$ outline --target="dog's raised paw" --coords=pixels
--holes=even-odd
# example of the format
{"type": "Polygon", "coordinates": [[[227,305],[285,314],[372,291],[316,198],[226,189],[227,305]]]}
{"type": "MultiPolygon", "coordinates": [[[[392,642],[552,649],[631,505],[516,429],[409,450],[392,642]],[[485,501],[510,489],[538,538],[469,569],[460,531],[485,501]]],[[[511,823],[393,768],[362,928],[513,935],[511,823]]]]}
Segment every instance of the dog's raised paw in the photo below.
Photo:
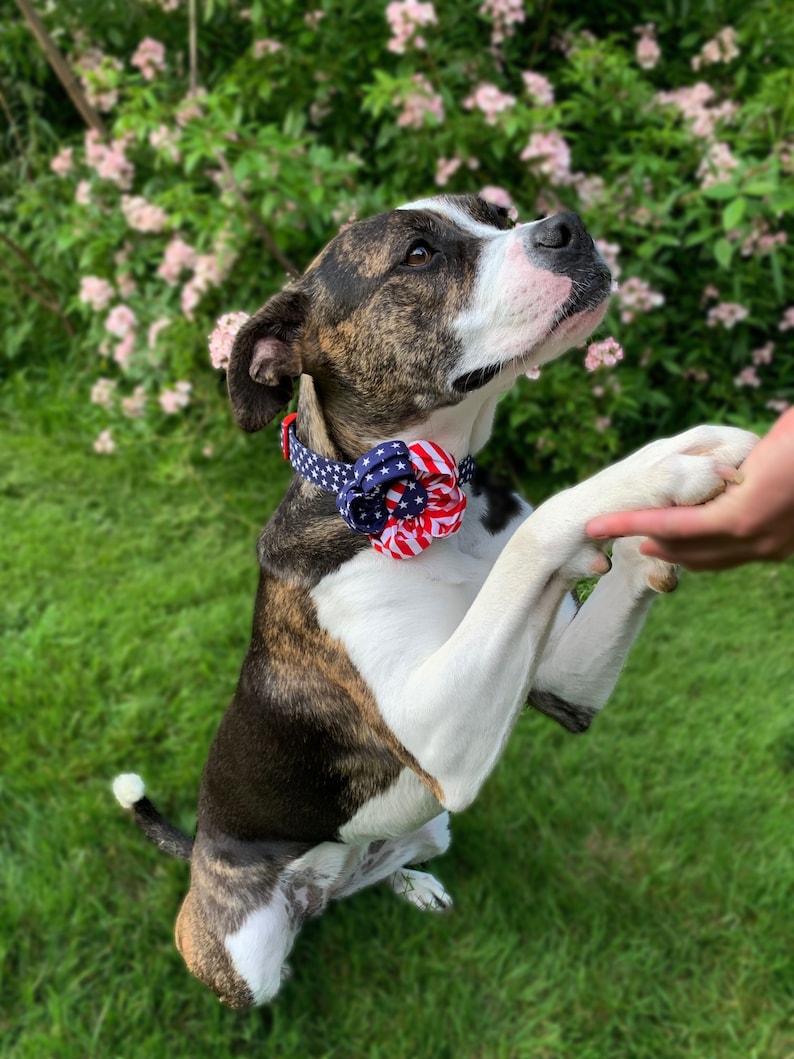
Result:
{"type": "Polygon", "coordinates": [[[389,878],[389,883],[394,893],[420,909],[427,911],[443,912],[452,906],[452,899],[440,882],[430,874],[413,869],[403,868],[392,874],[389,878]]]}
{"type": "Polygon", "coordinates": [[[613,546],[613,560],[619,569],[623,569],[627,575],[635,585],[645,585],[656,593],[669,594],[677,588],[679,567],[660,559],[643,554],[639,549],[646,538],[636,536],[617,539],[613,546]]]}
{"type": "Polygon", "coordinates": [[[662,594],[668,594],[674,591],[678,585],[678,568],[675,564],[668,563],[658,559],[654,561],[657,565],[653,569],[649,570],[646,578],[648,586],[655,592],[662,594]]]}

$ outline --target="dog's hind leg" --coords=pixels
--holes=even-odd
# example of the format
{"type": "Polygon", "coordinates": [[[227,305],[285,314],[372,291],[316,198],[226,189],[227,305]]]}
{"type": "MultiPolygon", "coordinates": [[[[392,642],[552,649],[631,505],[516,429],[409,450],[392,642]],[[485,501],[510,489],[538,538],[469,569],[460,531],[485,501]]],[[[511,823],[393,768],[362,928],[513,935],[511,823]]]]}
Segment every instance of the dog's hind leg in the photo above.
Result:
{"type": "Polygon", "coordinates": [[[431,874],[414,869],[403,867],[389,877],[389,884],[394,893],[421,910],[438,912],[446,910],[452,906],[453,902],[451,897],[445,889],[442,883],[431,874]]]}
{"type": "Polygon", "coordinates": [[[413,832],[390,839],[373,841],[363,848],[359,863],[340,889],[335,893],[334,897],[345,897],[365,887],[387,879],[393,891],[418,907],[430,910],[441,910],[450,907],[453,901],[440,882],[427,873],[404,867],[408,864],[421,863],[446,851],[449,845],[449,813],[443,812],[413,832]]]}

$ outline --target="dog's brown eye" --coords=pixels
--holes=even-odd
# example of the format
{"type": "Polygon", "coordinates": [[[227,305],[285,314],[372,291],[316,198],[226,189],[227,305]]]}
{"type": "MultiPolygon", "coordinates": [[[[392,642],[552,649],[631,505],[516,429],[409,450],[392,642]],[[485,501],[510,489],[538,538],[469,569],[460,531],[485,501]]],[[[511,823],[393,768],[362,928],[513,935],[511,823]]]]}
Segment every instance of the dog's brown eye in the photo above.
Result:
{"type": "Polygon", "coordinates": [[[433,250],[424,243],[420,242],[411,247],[406,256],[405,263],[412,266],[421,266],[426,264],[431,260],[434,255],[433,250]]]}

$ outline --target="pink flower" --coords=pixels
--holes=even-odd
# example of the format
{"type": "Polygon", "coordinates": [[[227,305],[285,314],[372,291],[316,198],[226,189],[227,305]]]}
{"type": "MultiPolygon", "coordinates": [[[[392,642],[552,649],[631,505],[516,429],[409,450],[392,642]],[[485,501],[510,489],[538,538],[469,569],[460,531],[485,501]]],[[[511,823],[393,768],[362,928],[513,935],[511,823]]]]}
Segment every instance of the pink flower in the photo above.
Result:
{"type": "Polygon", "coordinates": [[[146,400],[146,392],[144,386],[140,385],[134,388],[132,395],[122,398],[120,403],[122,414],[128,418],[139,418],[143,416],[145,410],[146,400]]]}
{"type": "Polygon", "coordinates": [[[190,397],[192,386],[189,382],[180,381],[176,383],[172,389],[165,389],[159,396],[158,400],[163,411],[167,414],[172,415],[185,408],[190,404],[190,397]]]}
{"type": "Polygon", "coordinates": [[[520,159],[531,163],[536,170],[546,176],[554,183],[561,185],[569,184],[571,180],[570,163],[570,149],[564,138],[556,130],[546,133],[532,133],[526,146],[520,155],[520,159]]]}
{"type": "Polygon", "coordinates": [[[404,99],[395,98],[395,104],[403,103],[403,109],[397,118],[397,126],[416,129],[423,127],[426,115],[431,114],[441,123],[444,118],[444,111],[442,99],[434,90],[430,82],[420,74],[414,74],[411,80],[416,87],[415,91],[407,93],[404,99]]]}
{"type": "Polygon", "coordinates": [[[526,91],[532,97],[542,106],[551,106],[554,101],[554,90],[549,80],[544,76],[535,72],[528,71],[522,73],[522,77],[526,91]]]}
{"type": "Polygon", "coordinates": [[[719,323],[726,329],[730,330],[739,322],[748,317],[748,309],[740,304],[727,302],[722,302],[710,309],[707,314],[707,326],[714,327],[719,323]]]}
{"type": "Polygon", "coordinates": [[[90,183],[86,180],[82,180],[78,182],[75,193],[75,201],[78,205],[86,207],[91,204],[90,183]]]}
{"type": "Polygon", "coordinates": [[[108,410],[112,408],[114,396],[117,386],[116,381],[101,376],[92,387],[90,393],[90,401],[108,410]]]}
{"type": "Polygon", "coordinates": [[[424,48],[426,43],[423,37],[417,34],[417,30],[421,27],[437,23],[437,16],[432,2],[423,3],[418,0],[393,0],[387,6],[385,12],[392,34],[387,46],[389,51],[399,54],[405,53],[407,47],[424,48]]]}
{"type": "Polygon", "coordinates": [[[767,365],[771,363],[773,358],[775,347],[774,343],[770,341],[762,346],[752,351],[752,360],[754,365],[767,365]]]}
{"type": "Polygon", "coordinates": [[[794,306],[787,308],[782,317],[778,325],[778,330],[782,332],[794,329],[794,306]]]}
{"type": "Polygon", "coordinates": [[[111,181],[121,188],[126,189],[131,186],[134,173],[134,168],[125,155],[127,139],[123,138],[111,141],[109,147],[102,143],[98,132],[92,129],[85,134],[85,146],[86,164],[95,170],[100,178],[111,181]]]}
{"type": "Polygon", "coordinates": [[[210,357],[213,367],[217,369],[227,369],[231,351],[235,338],[243,324],[249,319],[249,315],[244,312],[227,313],[218,319],[215,328],[208,337],[210,357]]]}
{"type": "Polygon", "coordinates": [[[511,219],[516,220],[518,216],[518,212],[509,193],[503,188],[496,186],[487,186],[480,190],[479,195],[481,198],[499,207],[507,209],[511,219]]]}
{"type": "Polygon", "coordinates": [[[514,35],[514,26],[524,21],[526,17],[522,0],[484,0],[479,9],[480,14],[491,19],[493,23],[491,39],[492,48],[498,49],[505,39],[514,35]]]}
{"type": "Polygon", "coordinates": [[[125,299],[132,295],[137,289],[137,285],[129,272],[119,272],[116,277],[116,281],[120,296],[125,299]]]}
{"type": "Polygon", "coordinates": [[[88,305],[95,311],[99,312],[108,306],[115,294],[114,288],[107,280],[93,276],[86,276],[82,278],[78,297],[81,302],[88,305]]]}
{"type": "Polygon", "coordinates": [[[737,104],[727,100],[717,105],[711,105],[715,94],[711,86],[703,82],[699,82],[692,86],[681,88],[673,91],[657,93],[655,97],[656,102],[663,106],[675,106],[680,110],[685,120],[689,122],[690,131],[697,137],[709,140],[713,137],[718,123],[731,121],[738,108],[737,104]]]}
{"type": "Polygon", "coordinates": [[[124,195],[121,199],[121,209],[129,226],[134,230],[146,233],[160,233],[168,221],[167,215],[163,209],[150,203],[144,198],[140,196],[132,196],[124,195]]]}
{"type": "Polygon", "coordinates": [[[116,363],[124,370],[134,350],[135,340],[135,330],[130,330],[115,347],[113,358],[116,363]]]}
{"type": "Polygon", "coordinates": [[[73,158],[73,147],[63,147],[52,159],[50,163],[50,169],[57,175],[62,178],[72,171],[74,165],[73,158]]]}
{"type": "Polygon", "coordinates": [[[163,44],[151,38],[145,38],[138,46],[130,61],[131,65],[138,67],[145,80],[150,81],[154,79],[157,74],[165,69],[165,48],[163,44]]]}
{"type": "Polygon", "coordinates": [[[320,21],[325,17],[325,13],[322,9],[318,9],[307,13],[304,16],[304,23],[311,29],[317,29],[320,21]]]}
{"type": "Polygon", "coordinates": [[[169,129],[168,125],[162,124],[156,129],[151,131],[148,138],[151,146],[157,151],[168,155],[173,163],[177,163],[181,160],[181,155],[177,145],[180,138],[180,131],[169,129]]]}
{"type": "Polygon", "coordinates": [[[729,182],[733,171],[738,168],[739,162],[733,155],[728,145],[724,142],[716,143],[710,145],[697,170],[697,175],[701,181],[701,187],[706,188],[718,184],[729,182]]]}
{"type": "Polygon", "coordinates": [[[127,306],[122,304],[114,307],[107,316],[105,323],[105,329],[118,338],[125,338],[131,331],[132,333],[137,325],[137,319],[133,311],[127,306]]]}
{"type": "Polygon", "coordinates": [[[74,61],[74,67],[79,76],[81,85],[90,104],[103,112],[111,110],[118,100],[118,91],[116,86],[118,75],[123,69],[121,61],[106,55],[99,48],[89,48],[83,54],[76,57],[74,61]]]}
{"type": "Polygon", "coordinates": [[[93,444],[94,451],[98,454],[112,454],[116,449],[116,444],[109,429],[106,429],[101,432],[95,440],[93,444]]]}
{"type": "Polygon", "coordinates": [[[268,54],[273,54],[280,50],[283,46],[280,42],[273,40],[263,39],[255,42],[253,46],[253,52],[254,58],[259,59],[268,54]]]}
{"type": "Polygon", "coordinates": [[[622,346],[611,336],[601,342],[591,343],[588,347],[585,362],[586,370],[592,372],[603,366],[608,367],[614,367],[624,356],[622,346]]]}
{"type": "Polygon", "coordinates": [[[790,402],[782,399],[770,399],[765,406],[768,409],[781,414],[791,407],[790,402]]]}
{"type": "Polygon", "coordinates": [[[764,255],[773,253],[777,248],[786,246],[789,240],[788,232],[773,232],[769,225],[769,221],[762,217],[754,217],[750,232],[742,241],[741,250],[743,258],[756,254],[760,257],[764,255]]]}
{"type": "Polygon", "coordinates": [[[604,201],[606,188],[603,178],[598,175],[591,175],[581,172],[571,174],[570,182],[576,189],[582,207],[586,209],[598,205],[604,201]]]}
{"type": "Polygon", "coordinates": [[[606,241],[602,239],[596,239],[595,245],[608,267],[612,276],[613,282],[617,280],[621,274],[621,270],[617,260],[618,256],[621,251],[620,245],[606,241]]]}
{"type": "Polygon", "coordinates": [[[484,82],[477,86],[473,93],[463,101],[463,106],[468,109],[477,108],[484,113],[486,121],[489,125],[496,125],[496,115],[515,105],[516,97],[501,92],[495,85],[484,82]]]}
{"type": "Polygon", "coordinates": [[[704,303],[709,300],[718,300],[720,297],[719,289],[713,284],[709,284],[703,289],[702,300],[704,303]]]}
{"type": "Polygon", "coordinates": [[[191,321],[193,318],[193,311],[198,305],[205,288],[198,283],[195,278],[189,281],[183,286],[180,297],[180,307],[185,317],[191,321]]]}
{"type": "Polygon", "coordinates": [[[149,326],[147,334],[147,345],[150,352],[155,350],[160,332],[166,328],[170,322],[170,318],[161,317],[156,320],[149,326]]]}
{"type": "Polygon", "coordinates": [[[683,377],[698,383],[709,381],[710,375],[708,371],[700,367],[695,366],[685,369],[683,372],[683,377]]]}
{"type": "Polygon", "coordinates": [[[236,258],[236,254],[230,244],[228,231],[221,235],[217,241],[214,253],[196,256],[194,264],[194,275],[183,288],[181,294],[181,305],[184,315],[189,319],[193,320],[193,311],[206,291],[214,286],[219,286],[227,276],[236,258]]]}
{"type": "Polygon", "coordinates": [[[736,387],[750,387],[757,388],[761,385],[761,381],[758,376],[755,367],[751,365],[744,368],[733,380],[736,387]]]}
{"type": "Polygon", "coordinates": [[[641,69],[653,69],[657,64],[661,56],[661,51],[657,42],[653,36],[647,35],[642,35],[639,40],[636,49],[636,60],[641,69]]]}
{"type": "Polygon", "coordinates": [[[442,157],[437,160],[435,183],[439,186],[445,186],[448,182],[450,178],[458,170],[462,163],[462,159],[458,157],[447,159],[442,157]]]}
{"type": "Polygon", "coordinates": [[[202,103],[206,94],[206,90],[200,87],[193,91],[189,92],[178,106],[175,112],[175,119],[178,125],[183,127],[190,122],[195,120],[203,116],[203,112],[202,103]]]}
{"type": "Polygon", "coordinates": [[[661,306],[665,300],[664,295],[651,289],[648,283],[637,277],[631,277],[619,286],[618,297],[621,308],[621,319],[625,324],[633,321],[636,312],[648,312],[652,309],[661,306]]]}
{"type": "Polygon", "coordinates": [[[163,261],[158,269],[158,273],[169,286],[175,286],[179,280],[180,274],[184,269],[194,268],[196,260],[196,251],[192,246],[183,241],[180,236],[174,236],[166,246],[163,261]]]}
{"type": "Polygon", "coordinates": [[[611,426],[612,422],[611,418],[607,416],[600,416],[595,418],[594,422],[594,426],[597,432],[604,433],[611,426]]]}
{"type": "Polygon", "coordinates": [[[691,64],[693,69],[697,71],[703,66],[722,62],[727,63],[737,57],[740,53],[737,43],[736,31],[730,26],[726,26],[712,39],[704,44],[699,54],[692,59],[691,64]]]}

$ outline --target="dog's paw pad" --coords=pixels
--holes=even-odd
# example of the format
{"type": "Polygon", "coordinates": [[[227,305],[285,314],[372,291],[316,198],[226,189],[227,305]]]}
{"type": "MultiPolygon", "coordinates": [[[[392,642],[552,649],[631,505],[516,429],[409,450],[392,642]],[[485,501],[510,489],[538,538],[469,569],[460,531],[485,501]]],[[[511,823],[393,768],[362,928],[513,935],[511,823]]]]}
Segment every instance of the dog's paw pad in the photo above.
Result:
{"type": "Polygon", "coordinates": [[[422,910],[439,912],[444,911],[452,906],[452,899],[441,883],[430,874],[413,869],[403,868],[389,876],[389,883],[394,893],[422,910]]]}
{"type": "Polygon", "coordinates": [[[668,594],[674,591],[678,585],[678,566],[660,560],[656,560],[656,567],[647,574],[647,584],[653,591],[662,594],[668,594]]]}
{"type": "Polygon", "coordinates": [[[667,594],[675,590],[678,584],[678,566],[654,557],[644,555],[640,549],[645,538],[637,536],[616,539],[613,548],[613,559],[626,574],[634,585],[646,586],[656,593],[667,594]]]}

